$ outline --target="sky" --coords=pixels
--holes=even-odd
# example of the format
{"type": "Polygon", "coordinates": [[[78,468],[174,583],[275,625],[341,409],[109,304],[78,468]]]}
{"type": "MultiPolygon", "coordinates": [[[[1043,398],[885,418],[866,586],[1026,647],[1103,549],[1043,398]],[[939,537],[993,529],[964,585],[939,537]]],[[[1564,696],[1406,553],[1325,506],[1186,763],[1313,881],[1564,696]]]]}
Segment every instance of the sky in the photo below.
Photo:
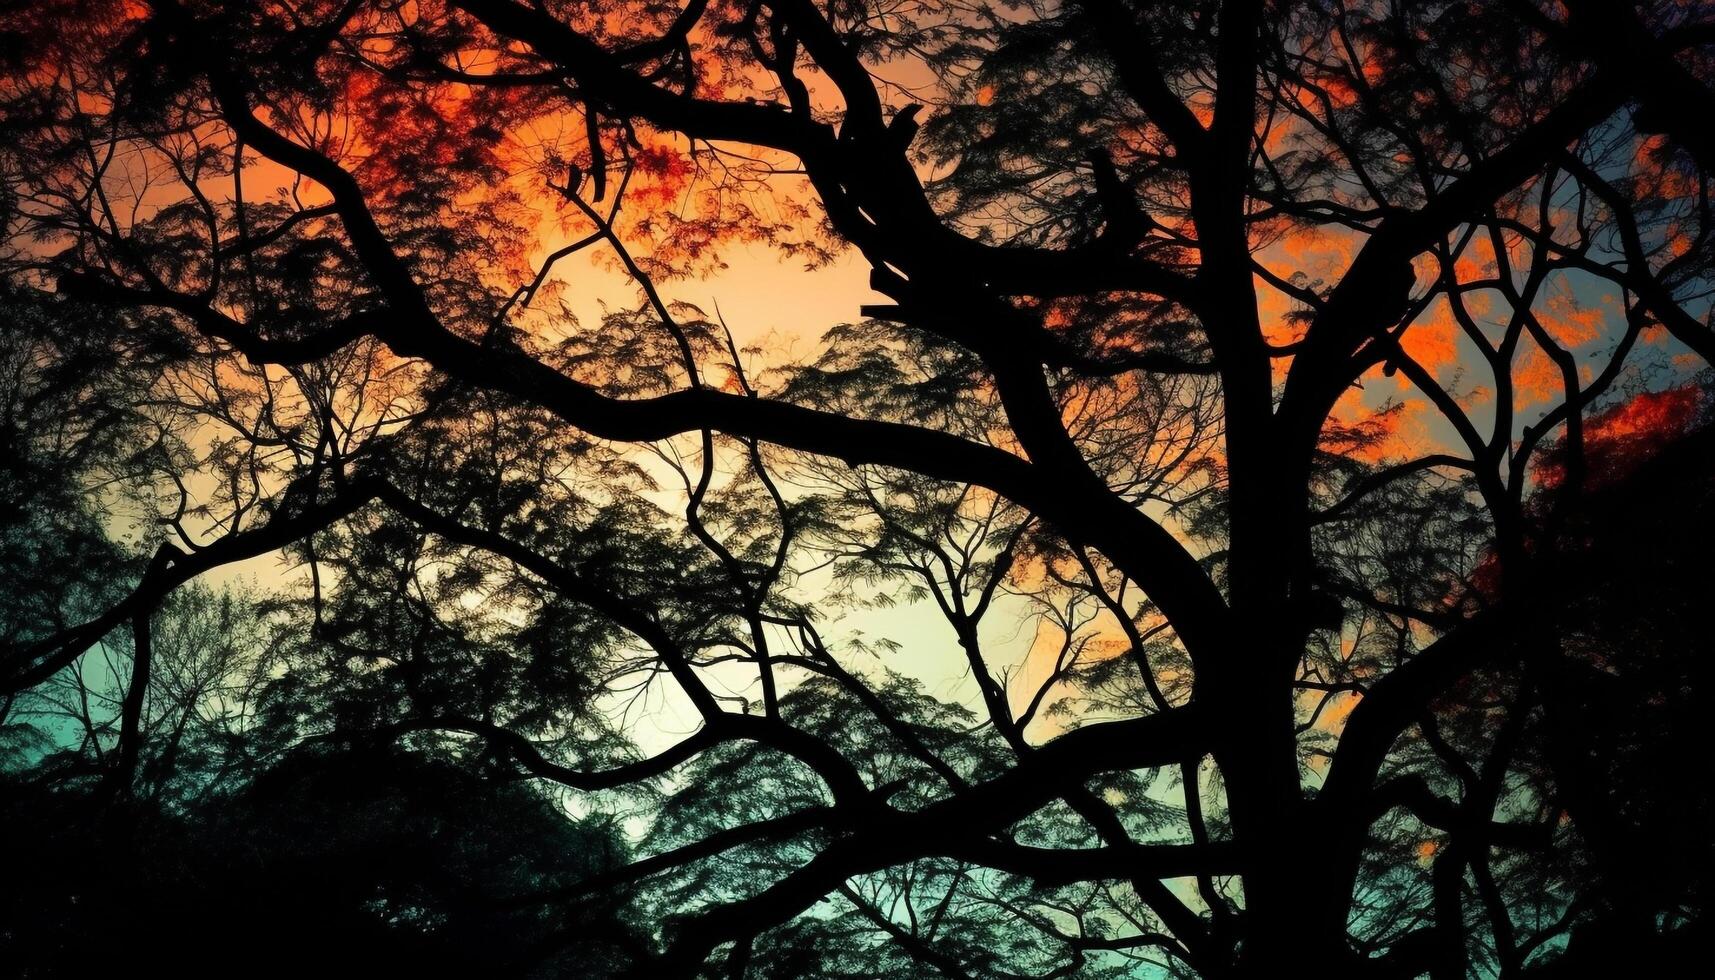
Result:
{"type": "MultiPolygon", "coordinates": [[[[849,248],[814,270],[764,243],[747,240],[741,227],[733,240],[721,244],[719,265],[685,277],[659,280],[665,296],[720,315],[741,345],[761,344],[774,364],[812,357],[825,329],[857,319],[861,305],[883,299],[868,287],[869,267],[849,248]]],[[[923,681],[932,693],[971,702],[973,693],[945,622],[930,603],[907,604],[888,610],[848,611],[838,621],[840,630],[907,643],[894,665],[923,681]]],[[[546,159],[556,145],[582,136],[581,120],[571,115],[531,122],[531,132],[506,147],[517,167],[511,185],[525,197],[525,218],[537,219],[524,267],[588,230],[528,165],[546,159]]],[[[1399,455],[1455,448],[1452,429],[1411,387],[1404,375],[1384,377],[1378,368],[1350,392],[1337,415],[1350,422],[1396,401],[1403,405],[1384,451],[1399,455]]],[[[1613,338],[1612,323],[1619,314],[1612,287],[1574,274],[1542,301],[1539,311],[1550,328],[1589,365],[1596,363],[1613,338]]],[[[1459,391],[1479,425],[1487,424],[1486,385],[1473,345],[1457,331],[1444,305],[1432,305],[1406,334],[1405,345],[1439,378],[1459,391]]],[[[619,271],[603,244],[561,262],[552,277],[563,285],[554,295],[589,329],[599,325],[604,308],[633,307],[640,294],[619,271]]],[[[1258,252],[1259,259],[1280,276],[1299,274],[1328,283],[1337,282],[1361,241],[1355,236],[1322,229],[1288,234],[1258,252]]],[[[685,176],[651,141],[638,152],[648,162],[623,215],[626,222],[648,221],[696,206],[685,176]]],[[[996,665],[1022,660],[1032,648],[1047,648],[1020,609],[1002,608],[988,622],[996,665]]],[[[1515,425],[1522,428],[1556,397],[1552,367],[1527,341],[1513,371],[1534,410],[1522,412],[1515,425]]],[[[270,554],[209,575],[210,583],[246,582],[267,590],[287,582],[281,557],[270,554]]],[[[1286,297],[1258,279],[1259,308],[1271,339],[1284,343],[1294,336],[1286,297]]],[[[289,181],[289,174],[270,164],[255,161],[245,178],[250,201],[289,181]]],[[[647,723],[667,733],[696,722],[668,697],[647,723]]],[[[1669,379],[1682,352],[1657,333],[1645,338],[1669,379]]],[[[1479,241],[1463,259],[1471,275],[1489,275],[1494,258],[1479,241]]],[[[885,69],[893,81],[920,88],[932,80],[906,62],[885,69]]],[[[1505,308],[1476,296],[1471,309],[1488,329],[1505,308]]],[[[1033,660],[1023,679],[1041,676],[1045,665],[1033,660]]],[[[393,143],[409,144],[408,134],[381,133],[393,143]]],[[[348,93],[358,102],[375,96],[370,88],[348,93]]],[[[669,251],[676,245],[669,233],[654,244],[669,251]]],[[[825,101],[826,87],[812,83],[815,99],[825,101]]],[[[764,219],[785,213],[763,206],[758,214],[764,219]]],[[[639,240],[632,246],[645,257],[649,246],[639,240]]],[[[303,199],[316,204],[319,196],[310,188],[303,199]]],[[[1424,268],[1419,283],[1427,286],[1430,270],[1424,268]]],[[[908,95],[889,93],[897,103],[908,95]]]]}
{"type": "MultiPolygon", "coordinates": [[[[850,248],[814,269],[764,243],[740,241],[723,245],[717,266],[693,275],[659,280],[663,296],[721,316],[740,346],[761,345],[766,363],[779,364],[813,357],[827,328],[859,319],[859,306],[886,300],[868,287],[869,266],[850,248]]],[[[889,667],[920,680],[931,694],[977,707],[980,702],[950,627],[930,600],[887,608],[824,610],[829,637],[889,639],[905,644],[903,651],[888,658],[889,667]]],[[[1376,367],[1349,394],[1336,416],[1358,420],[1394,402],[1404,406],[1384,451],[1391,455],[1460,450],[1453,428],[1401,375],[1386,377],[1376,367]]],[[[1472,343],[1460,334],[1444,303],[1428,307],[1407,334],[1407,348],[1460,396],[1481,428],[1492,418],[1483,390],[1492,384],[1472,343]]],[[[1546,291],[1538,313],[1587,365],[1599,365],[1614,337],[1603,322],[1620,315],[1611,285],[1574,273],[1546,291]]],[[[586,328],[600,323],[604,309],[634,307],[642,298],[602,243],[559,262],[551,277],[561,288],[544,292],[537,303],[562,302],[586,328]]],[[[1015,699],[1020,704],[1049,669],[1059,634],[1034,620],[1021,601],[1004,601],[984,623],[986,649],[997,671],[1017,669],[1015,699]]],[[[1258,252],[1258,259],[1279,275],[1337,281],[1362,240],[1325,231],[1290,235],[1258,252]]],[[[631,706],[627,714],[642,749],[660,748],[695,729],[699,720],[686,701],[664,683],[650,698],[631,706]]],[[[1519,413],[1519,430],[1558,400],[1557,377],[1528,341],[1515,363],[1515,380],[1532,409],[1519,413]]],[[[289,583],[291,577],[280,555],[266,555],[211,573],[210,584],[247,584],[266,591],[289,583]]],[[[1255,284],[1265,327],[1277,343],[1292,339],[1297,329],[1285,320],[1292,304],[1259,277],[1255,284]]],[[[587,230],[567,231],[544,193],[531,263],[587,230]]],[[[1644,341],[1645,356],[1655,356],[1666,381],[1680,372],[1683,351],[1657,330],[1644,341]]],[[[712,679],[734,692],[757,696],[754,673],[735,666],[717,670],[712,679]]],[[[1477,295],[1468,304],[1486,329],[1497,329],[1506,306],[1477,295]]],[[[1481,241],[1469,251],[1470,275],[1493,274],[1492,254],[1481,241]]],[[[1329,711],[1323,723],[1337,725],[1345,710],[1329,711]]],[[[1419,286],[1427,286],[1432,269],[1422,267],[1419,286]]]]}

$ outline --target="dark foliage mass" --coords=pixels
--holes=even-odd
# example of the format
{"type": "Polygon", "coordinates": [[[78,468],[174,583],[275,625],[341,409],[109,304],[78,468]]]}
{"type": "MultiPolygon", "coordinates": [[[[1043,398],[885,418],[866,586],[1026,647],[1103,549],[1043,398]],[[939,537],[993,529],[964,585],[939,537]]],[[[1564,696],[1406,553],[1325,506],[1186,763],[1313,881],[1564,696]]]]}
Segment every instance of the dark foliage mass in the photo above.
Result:
{"type": "Polygon", "coordinates": [[[190,972],[241,969],[249,975],[292,977],[398,971],[435,976],[463,973],[541,976],[617,974],[634,962],[639,940],[603,906],[552,915],[531,897],[600,872],[624,856],[614,833],[576,826],[539,794],[517,782],[486,779],[442,761],[405,753],[304,751],[261,773],[231,797],[165,806],[159,800],[115,803],[96,793],[20,780],[4,786],[6,893],[4,943],[10,973],[23,976],[80,977],[188,959],[190,972]]]}
{"type": "Polygon", "coordinates": [[[1715,276],[1715,10],[1700,2],[1119,0],[0,0],[0,973],[660,977],[1564,977],[1662,973],[1707,946],[1715,873],[1707,565],[1715,544],[1715,276]],[[781,280],[867,266],[871,291],[814,342],[793,344],[692,301],[759,253],[782,257],[781,280]]]}

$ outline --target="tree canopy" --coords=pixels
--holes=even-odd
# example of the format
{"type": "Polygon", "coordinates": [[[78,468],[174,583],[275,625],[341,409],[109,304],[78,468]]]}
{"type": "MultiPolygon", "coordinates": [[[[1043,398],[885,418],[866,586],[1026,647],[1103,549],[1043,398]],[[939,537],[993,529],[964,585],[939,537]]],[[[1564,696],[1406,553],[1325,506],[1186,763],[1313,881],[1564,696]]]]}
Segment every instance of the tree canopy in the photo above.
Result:
{"type": "Polygon", "coordinates": [[[1673,962],[1711,923],[1715,801],[1705,782],[1711,641],[1699,624],[1715,527],[1711,454],[1715,10],[1702,3],[1016,0],[3,0],[0,13],[0,814],[0,957],[28,976],[78,975],[195,955],[284,974],[329,968],[518,976],[949,977],[1550,977],[1673,962]],[[794,322],[792,338],[726,316],[707,291],[739,279],[759,295],[801,279],[843,304],[840,323],[794,322]],[[869,289],[828,286],[856,266],[869,289]]]}

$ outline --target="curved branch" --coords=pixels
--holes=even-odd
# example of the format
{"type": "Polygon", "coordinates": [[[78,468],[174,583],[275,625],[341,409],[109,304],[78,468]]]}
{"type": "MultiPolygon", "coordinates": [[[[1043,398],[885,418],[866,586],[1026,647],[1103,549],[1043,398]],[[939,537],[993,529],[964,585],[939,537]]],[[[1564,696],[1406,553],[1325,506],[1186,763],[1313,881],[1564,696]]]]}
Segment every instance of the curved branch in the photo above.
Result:
{"type": "Polygon", "coordinates": [[[8,674],[0,682],[0,692],[11,692],[34,686],[66,666],[125,621],[157,605],[172,590],[209,570],[280,550],[347,517],[375,498],[380,488],[377,481],[360,480],[349,483],[328,500],[283,517],[278,515],[263,525],[233,534],[189,554],[169,544],[163,544],[142,578],[129,595],[96,618],[38,642],[23,651],[7,651],[3,660],[8,674]]]}

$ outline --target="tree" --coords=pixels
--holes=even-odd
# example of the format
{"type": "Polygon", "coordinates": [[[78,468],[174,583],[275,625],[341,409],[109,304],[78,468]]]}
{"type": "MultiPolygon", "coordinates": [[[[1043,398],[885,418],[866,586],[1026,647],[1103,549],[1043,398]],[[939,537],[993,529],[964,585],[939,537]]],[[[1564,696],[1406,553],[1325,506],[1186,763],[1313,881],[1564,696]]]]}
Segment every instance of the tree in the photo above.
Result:
{"type": "Polygon", "coordinates": [[[87,650],[130,647],[116,678],[112,792],[131,799],[147,747],[155,620],[177,588],[220,566],[283,550],[299,570],[260,611],[284,637],[259,701],[234,730],[263,756],[312,743],[336,788],[354,759],[455,781],[528,777],[591,812],[630,818],[639,855],[513,896],[552,911],[616,902],[645,937],[591,968],[660,975],[1273,975],[1309,962],[1342,975],[1525,976],[1602,944],[1662,957],[1709,921],[1707,797],[1661,760],[1686,760],[1705,686],[1684,643],[1710,515],[1699,485],[1711,336],[1708,108],[1715,106],[1715,18],[1699,4],[1051,2],[300,2],[53,0],[7,8],[3,126],[8,316],[77,324],[91,350],[159,350],[144,376],[100,388],[151,419],[158,449],[121,460],[145,534],[131,579],[91,612],[70,586],[55,594],[60,617],[9,631],[4,690],[70,683],[87,650]],[[816,267],[854,251],[883,297],[801,360],[736,340],[724,319],[672,295],[738,244],[762,244],[816,267]],[[558,271],[597,249],[636,287],[636,301],[580,323],[558,271]],[[831,633],[839,609],[907,600],[939,621],[881,641],[831,633]],[[926,686],[920,669],[945,648],[969,679],[962,692],[926,686]],[[1022,664],[996,636],[999,616],[1023,616],[1037,640],[1022,664]],[[644,738],[634,718],[691,716],[690,733],[644,738]],[[1639,573],[1669,553],[1682,573],[1639,573]]]}

